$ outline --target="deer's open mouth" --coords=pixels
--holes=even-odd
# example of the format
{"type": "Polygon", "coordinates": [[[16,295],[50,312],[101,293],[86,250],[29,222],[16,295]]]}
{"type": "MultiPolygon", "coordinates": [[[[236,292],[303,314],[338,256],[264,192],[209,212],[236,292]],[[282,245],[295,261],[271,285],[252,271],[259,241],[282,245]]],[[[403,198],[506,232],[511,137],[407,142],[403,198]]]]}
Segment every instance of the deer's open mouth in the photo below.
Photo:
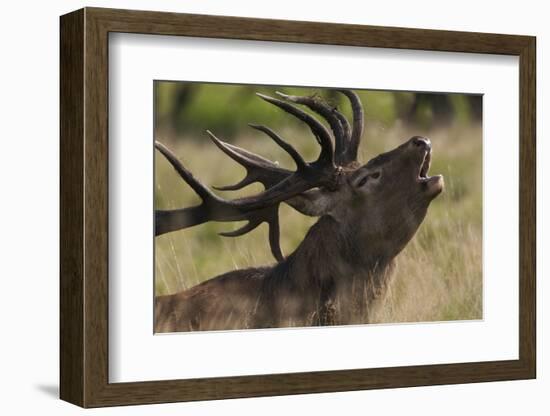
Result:
{"type": "Polygon", "coordinates": [[[443,190],[444,186],[443,175],[428,176],[428,172],[430,167],[431,161],[431,150],[425,153],[426,154],[422,163],[419,170],[417,181],[421,184],[423,189],[428,195],[428,196],[433,198],[439,194],[443,190]]]}
{"type": "Polygon", "coordinates": [[[420,167],[418,175],[418,181],[421,182],[428,180],[429,178],[427,175],[430,167],[431,161],[431,150],[430,150],[425,153],[424,159],[420,167]]]}

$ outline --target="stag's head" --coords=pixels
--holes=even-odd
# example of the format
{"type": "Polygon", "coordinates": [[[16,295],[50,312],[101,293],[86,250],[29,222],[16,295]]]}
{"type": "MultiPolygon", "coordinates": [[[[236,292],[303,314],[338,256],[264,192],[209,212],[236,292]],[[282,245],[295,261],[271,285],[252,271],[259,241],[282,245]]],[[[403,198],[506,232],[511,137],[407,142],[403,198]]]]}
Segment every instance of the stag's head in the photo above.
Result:
{"type": "MultiPolygon", "coordinates": [[[[393,257],[410,241],[425,217],[429,204],[443,189],[444,184],[442,175],[428,176],[431,159],[431,141],[427,138],[416,136],[411,138],[392,150],[375,157],[360,167],[349,169],[346,173],[346,179],[332,199],[332,206],[327,214],[341,223],[343,227],[356,236],[355,240],[364,245],[369,254],[376,257],[386,256],[393,257]]],[[[331,198],[330,192],[324,191],[326,199],[331,198]]]]}
{"type": "Polygon", "coordinates": [[[259,94],[259,97],[296,117],[308,125],[321,148],[318,159],[307,163],[295,148],[268,127],[257,125],[250,126],[266,134],[287,152],[296,164],[296,171],[287,170],[264,158],[238,147],[222,141],[208,131],[211,140],[226,154],[244,167],[247,173],[244,179],[234,185],[216,188],[220,190],[238,190],[254,182],[263,183],[265,191],[257,195],[234,200],[222,199],[193,177],[166,147],[157,142],[156,147],[168,160],[182,177],[202,199],[202,205],[178,210],[156,212],[156,235],[210,221],[248,221],[247,225],[238,230],[221,234],[227,236],[239,236],[251,231],[263,222],[269,223],[269,239],[273,255],[280,261],[284,258],[279,246],[279,230],[278,207],[283,201],[306,216],[330,216],[338,222],[342,230],[368,249],[370,255],[393,257],[410,241],[425,217],[429,204],[444,188],[442,175],[428,176],[432,152],[430,139],[418,136],[413,137],[394,149],[379,155],[362,165],[356,160],[363,129],[363,110],[359,97],[350,90],[338,90],[350,100],[353,116],[351,125],[342,113],[316,96],[304,97],[280,94],[282,100],[259,94]],[[295,104],[305,106],[327,120],[330,130],[316,118],[295,104]]]}

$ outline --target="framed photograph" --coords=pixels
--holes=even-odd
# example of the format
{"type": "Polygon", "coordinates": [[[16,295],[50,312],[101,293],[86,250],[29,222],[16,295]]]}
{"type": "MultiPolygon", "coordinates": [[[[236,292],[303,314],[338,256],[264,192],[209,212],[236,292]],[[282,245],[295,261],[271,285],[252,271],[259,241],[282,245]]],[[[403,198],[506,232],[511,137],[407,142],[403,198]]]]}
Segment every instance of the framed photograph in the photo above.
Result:
{"type": "Polygon", "coordinates": [[[90,8],[61,16],[61,352],[61,399],[85,407],[92,407],[525,379],[536,377],[535,288],[535,111],[535,37],[90,8]]]}

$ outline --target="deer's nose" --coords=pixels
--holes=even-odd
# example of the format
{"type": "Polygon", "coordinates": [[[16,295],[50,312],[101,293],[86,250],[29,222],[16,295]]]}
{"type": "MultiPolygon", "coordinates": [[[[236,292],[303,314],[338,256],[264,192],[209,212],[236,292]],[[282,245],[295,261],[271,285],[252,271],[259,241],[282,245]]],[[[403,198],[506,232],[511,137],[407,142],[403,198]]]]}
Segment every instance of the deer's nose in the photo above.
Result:
{"type": "Polygon", "coordinates": [[[416,136],[412,138],[412,144],[417,147],[422,148],[426,150],[430,150],[431,148],[431,142],[428,138],[417,136],[416,136]]]}

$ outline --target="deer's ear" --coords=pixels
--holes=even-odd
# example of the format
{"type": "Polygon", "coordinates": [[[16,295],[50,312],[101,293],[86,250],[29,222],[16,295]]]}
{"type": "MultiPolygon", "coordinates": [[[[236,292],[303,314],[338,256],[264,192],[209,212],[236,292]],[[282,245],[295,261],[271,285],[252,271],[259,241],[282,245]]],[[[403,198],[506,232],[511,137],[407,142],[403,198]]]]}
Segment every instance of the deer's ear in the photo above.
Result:
{"type": "Polygon", "coordinates": [[[312,189],[301,194],[287,201],[288,204],[299,212],[305,215],[318,217],[329,213],[333,208],[335,204],[335,193],[320,189],[312,189]]]}

